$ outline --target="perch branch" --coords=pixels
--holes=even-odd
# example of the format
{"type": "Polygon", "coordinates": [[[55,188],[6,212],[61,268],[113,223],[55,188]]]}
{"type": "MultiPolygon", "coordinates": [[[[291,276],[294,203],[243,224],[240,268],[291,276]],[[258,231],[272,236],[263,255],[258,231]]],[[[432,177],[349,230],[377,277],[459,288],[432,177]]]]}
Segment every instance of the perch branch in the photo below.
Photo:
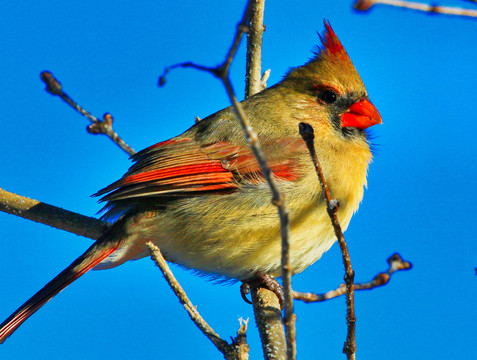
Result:
{"type": "Polygon", "coordinates": [[[102,120],[99,119],[92,115],[78,104],[68,95],[62,90],[61,83],[55,78],[51,72],[43,71],[40,75],[41,80],[46,84],[46,91],[54,96],[58,96],[75,110],[90,120],[91,124],[87,127],[87,131],[92,134],[103,134],[107,136],[124,151],[130,155],[134,155],[135,151],[121,139],[117,133],[113,131],[112,125],[113,121],[113,117],[109,113],[105,113],[102,120]]]}
{"type": "MultiPolygon", "coordinates": [[[[279,190],[277,184],[272,182],[273,178],[269,176],[268,182],[273,194],[280,217],[282,244],[282,257],[281,261],[285,303],[285,312],[283,320],[286,331],[286,341],[283,345],[283,326],[277,321],[276,314],[278,304],[268,290],[256,289],[253,293],[254,310],[257,316],[257,325],[260,330],[264,352],[271,358],[275,356],[273,347],[266,346],[271,343],[278,344],[287,348],[287,359],[291,360],[296,358],[296,331],[295,327],[296,317],[293,310],[293,294],[291,283],[292,269],[290,263],[288,210],[283,195],[279,190]],[[256,305],[265,302],[276,305],[266,310],[256,305]],[[258,318],[266,319],[265,323],[258,318]],[[271,295],[272,299],[268,299],[271,295]]],[[[263,33],[265,29],[263,21],[264,15],[264,0],[251,0],[250,5],[249,29],[247,37],[247,54],[246,75],[245,98],[249,97],[266,88],[266,82],[270,73],[269,69],[261,77],[261,61],[263,33]]],[[[260,165],[263,173],[270,171],[263,155],[258,154],[261,150],[257,141],[257,149],[253,152],[260,165]]],[[[250,129],[249,139],[257,138],[247,121],[244,113],[241,122],[245,132],[250,129]]],[[[238,103],[232,91],[228,91],[237,111],[238,103]]]]}
{"type": "Polygon", "coordinates": [[[355,359],[356,348],[355,337],[355,327],[356,319],[354,309],[354,272],[352,268],[347,247],[339,221],[337,213],[339,208],[339,202],[332,198],[329,188],[323,174],[314,146],[314,131],[311,125],[304,123],[299,123],[299,132],[306,144],[311,156],[312,161],[315,167],[319,180],[327,205],[327,211],[334,229],[342,254],[343,261],[345,269],[345,274],[344,278],[346,286],[347,320],[348,331],[346,341],[344,345],[343,351],[347,356],[348,359],[355,359]]]}
{"type": "MultiPolygon", "coordinates": [[[[289,232],[289,218],[284,196],[279,190],[278,186],[267,163],[256,134],[249,123],[241,103],[237,99],[229,78],[229,69],[241,39],[245,31],[248,30],[247,21],[251,12],[253,0],[250,1],[242,18],[237,27],[237,31],[231,46],[223,63],[216,67],[209,67],[196,64],[192,62],[186,62],[173,65],[165,69],[158,82],[159,86],[163,86],[166,82],[165,75],[172,70],[178,68],[192,68],[210,73],[221,80],[226,90],[240,124],[244,132],[246,140],[260,167],[261,171],[270,187],[272,194],[272,203],[277,207],[280,220],[282,243],[282,274],[284,286],[285,302],[285,324],[287,328],[287,337],[294,340],[287,342],[287,353],[288,359],[295,359],[295,328],[294,330],[295,316],[293,313],[293,295],[291,289],[291,270],[289,262],[288,236],[289,232]]],[[[264,350],[271,346],[276,348],[279,344],[277,343],[273,344],[263,343],[264,350]]],[[[268,359],[275,359],[280,357],[265,358],[268,359]]],[[[280,337],[279,335],[268,338],[280,337]]],[[[260,78],[257,80],[252,80],[260,82],[260,78]]],[[[266,350],[264,355],[267,356],[266,350]]]]}
{"type": "Polygon", "coordinates": [[[265,360],[281,360],[287,358],[286,349],[287,347],[279,301],[275,293],[267,289],[258,287],[252,287],[251,292],[256,324],[260,335],[265,360]]]}

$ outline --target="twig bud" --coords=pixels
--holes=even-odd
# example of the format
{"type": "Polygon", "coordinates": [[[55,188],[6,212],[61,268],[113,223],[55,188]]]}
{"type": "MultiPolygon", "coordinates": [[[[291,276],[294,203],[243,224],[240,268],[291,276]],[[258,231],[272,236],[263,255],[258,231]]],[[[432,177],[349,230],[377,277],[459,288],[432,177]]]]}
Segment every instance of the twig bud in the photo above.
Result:
{"type": "Polygon", "coordinates": [[[110,113],[106,113],[103,115],[103,119],[102,119],[105,126],[112,127],[113,119],[112,115],[110,113]]]}
{"type": "Polygon", "coordinates": [[[372,0],[358,0],[353,6],[355,10],[362,11],[366,11],[370,9],[374,4],[374,1],[372,0]]]}
{"type": "Polygon", "coordinates": [[[43,71],[40,75],[41,80],[46,84],[46,91],[53,95],[59,95],[62,93],[62,89],[61,85],[56,79],[51,72],[47,71],[43,71]]]}

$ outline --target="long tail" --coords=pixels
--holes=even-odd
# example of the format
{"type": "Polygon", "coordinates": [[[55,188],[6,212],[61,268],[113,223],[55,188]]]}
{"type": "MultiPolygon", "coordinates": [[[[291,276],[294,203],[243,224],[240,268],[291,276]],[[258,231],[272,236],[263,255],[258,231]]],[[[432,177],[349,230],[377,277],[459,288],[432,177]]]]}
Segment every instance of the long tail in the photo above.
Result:
{"type": "Polygon", "coordinates": [[[28,300],[0,325],[0,345],[25,321],[45,304],[74,281],[90,270],[119,248],[120,240],[113,241],[105,234],[99,239],[82,255],[28,300]]]}

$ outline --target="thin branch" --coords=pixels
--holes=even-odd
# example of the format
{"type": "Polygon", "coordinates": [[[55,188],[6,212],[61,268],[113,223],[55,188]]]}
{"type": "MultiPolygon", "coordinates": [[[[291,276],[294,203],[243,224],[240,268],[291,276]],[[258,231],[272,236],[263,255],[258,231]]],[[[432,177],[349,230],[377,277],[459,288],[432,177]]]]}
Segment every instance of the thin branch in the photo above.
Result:
{"type": "Polygon", "coordinates": [[[79,214],[35,200],[12,193],[0,188],[0,211],[4,212],[53,227],[62,230],[96,240],[104,233],[108,226],[108,224],[97,219],[89,217],[79,214]]]}
{"type": "MultiPolygon", "coordinates": [[[[412,265],[410,262],[404,261],[398,253],[394,253],[387,260],[389,267],[386,271],[378,274],[370,282],[354,284],[354,290],[369,290],[386,285],[390,281],[392,274],[398,271],[403,271],[411,269],[412,265]]],[[[346,284],[341,284],[337,289],[329,291],[323,294],[294,292],[294,298],[308,303],[313,302],[323,302],[340,296],[346,293],[346,284]]]]}
{"type": "Polygon", "coordinates": [[[41,80],[46,84],[46,91],[54,96],[58,96],[75,110],[90,120],[91,124],[87,127],[87,131],[92,134],[103,134],[107,136],[124,151],[130,155],[134,155],[136,152],[120,138],[118,134],[112,129],[113,117],[108,113],[104,114],[102,121],[92,115],[78,104],[68,95],[62,90],[61,83],[55,78],[51,72],[43,71],[40,75],[41,80]]]}
{"type": "Polygon", "coordinates": [[[247,21],[251,12],[251,0],[247,6],[241,20],[237,26],[237,30],[229,50],[226,55],[224,62],[220,65],[216,67],[210,67],[197,64],[190,62],[185,62],[172,65],[164,69],[163,74],[159,77],[158,84],[160,87],[164,86],[166,82],[166,75],[171,71],[178,68],[192,68],[201,71],[207,72],[224,81],[224,78],[228,77],[228,73],[229,69],[244,33],[248,31],[247,21]]]}
{"type": "MultiPolygon", "coordinates": [[[[357,0],[353,6],[355,10],[364,11],[368,11],[372,6],[377,5],[385,5],[409,9],[424,12],[431,14],[439,14],[459,16],[472,17],[477,17],[477,10],[466,9],[462,8],[445,6],[431,5],[423,3],[406,1],[394,0],[357,0]]],[[[470,0],[474,3],[476,1],[470,0]]]]}
{"type": "MultiPolygon", "coordinates": [[[[271,190],[272,194],[272,203],[277,207],[280,220],[282,243],[282,275],[284,287],[285,303],[285,324],[287,328],[287,338],[291,341],[287,341],[287,354],[289,359],[294,359],[296,351],[295,340],[295,316],[293,313],[293,295],[291,289],[291,275],[292,271],[289,262],[289,250],[288,246],[289,228],[289,220],[288,211],[283,194],[279,190],[279,188],[267,163],[256,134],[249,123],[241,103],[237,99],[232,85],[230,81],[228,71],[243,34],[248,29],[247,24],[253,0],[249,2],[242,19],[237,26],[237,30],[232,45],[223,63],[216,67],[208,67],[190,62],[186,62],[173,65],[165,69],[158,82],[159,86],[163,86],[166,82],[165,75],[173,69],[180,67],[185,68],[192,68],[210,73],[221,80],[226,90],[240,124],[244,132],[246,141],[255,157],[260,167],[261,171],[271,190]]],[[[278,344],[272,344],[272,346],[278,346],[278,344]]]]}
{"type": "Polygon", "coordinates": [[[347,320],[347,324],[348,328],[347,337],[343,350],[348,359],[355,359],[356,348],[355,337],[355,327],[356,319],[354,309],[354,272],[352,268],[347,247],[339,221],[337,213],[339,208],[339,204],[337,200],[333,199],[320,165],[314,146],[314,131],[311,125],[304,123],[299,123],[299,132],[306,144],[309,151],[318,176],[319,180],[327,205],[327,211],[332,223],[342,254],[343,261],[345,269],[345,274],[344,278],[346,286],[347,320]]]}
{"type": "MultiPolygon", "coordinates": [[[[167,282],[189,315],[191,319],[199,329],[216,347],[224,356],[227,359],[234,359],[231,355],[237,352],[238,349],[234,349],[234,346],[229,344],[219,336],[203,318],[189,299],[181,286],[174,276],[162,254],[158,247],[151,242],[146,243],[150,251],[152,259],[162,272],[167,282]]],[[[243,349],[243,335],[240,340],[243,349]]],[[[243,333],[246,329],[246,326],[245,330],[242,328],[243,333]]]]}

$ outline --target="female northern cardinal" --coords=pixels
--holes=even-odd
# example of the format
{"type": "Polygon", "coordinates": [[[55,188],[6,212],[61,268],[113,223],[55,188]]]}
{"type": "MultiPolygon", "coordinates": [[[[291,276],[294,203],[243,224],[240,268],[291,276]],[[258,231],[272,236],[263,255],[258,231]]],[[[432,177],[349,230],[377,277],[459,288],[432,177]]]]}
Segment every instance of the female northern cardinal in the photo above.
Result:
{"type": "MultiPolygon", "coordinates": [[[[0,325],[0,344],[31,315],[72,282],[93,268],[100,269],[111,268],[129,260],[148,256],[145,242],[152,241],[160,248],[168,260],[216,277],[243,280],[266,274],[280,276],[281,243],[279,222],[276,208],[271,203],[270,191],[248,146],[232,108],[227,108],[204,119],[179,136],[152,146],[133,156],[134,164],[121,179],[97,193],[107,201],[105,219],[116,220],[108,232],[102,236],[82,255],[43,288],[0,325]]],[[[326,29],[322,37],[322,47],[313,59],[303,66],[291,70],[281,82],[243,101],[242,105],[252,126],[256,130],[269,164],[286,198],[290,213],[291,232],[290,237],[292,273],[299,273],[320,258],[335,241],[335,235],[327,214],[320,186],[305,145],[298,133],[298,123],[307,122],[315,129],[317,153],[332,194],[340,203],[338,215],[344,230],[362,199],[368,165],[372,158],[365,129],[381,122],[381,117],[370,101],[361,79],[344,49],[329,24],[325,22],[326,29]]]]}

